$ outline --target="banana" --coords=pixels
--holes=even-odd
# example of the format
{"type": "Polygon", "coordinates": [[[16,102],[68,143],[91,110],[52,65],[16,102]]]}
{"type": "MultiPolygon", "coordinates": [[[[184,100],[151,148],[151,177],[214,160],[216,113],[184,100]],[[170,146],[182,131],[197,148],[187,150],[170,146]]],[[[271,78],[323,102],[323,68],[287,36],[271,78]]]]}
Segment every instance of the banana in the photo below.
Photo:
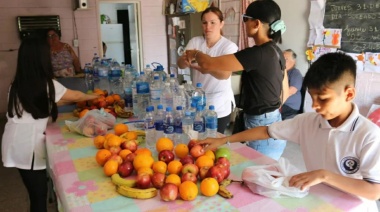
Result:
{"type": "Polygon", "coordinates": [[[134,133],[135,131],[137,135],[140,136],[145,136],[145,131],[141,130],[135,130],[134,133]]]}
{"type": "Polygon", "coordinates": [[[147,199],[155,197],[157,194],[158,193],[156,188],[141,189],[133,188],[126,186],[124,186],[116,185],[116,191],[120,194],[127,197],[131,198],[140,199],[147,199]]]}
{"type": "Polygon", "coordinates": [[[133,116],[133,112],[127,111],[125,111],[123,107],[122,107],[118,104],[114,104],[114,108],[115,112],[116,113],[118,117],[125,118],[129,118],[133,116]]]}
{"type": "Polygon", "coordinates": [[[226,186],[220,185],[219,187],[218,194],[223,197],[228,199],[233,198],[233,194],[228,190],[227,190],[226,186]]]}
{"type": "Polygon", "coordinates": [[[111,180],[113,184],[121,186],[134,187],[136,184],[136,180],[129,179],[125,179],[123,178],[118,174],[114,174],[111,176],[111,180]]]}
{"type": "Polygon", "coordinates": [[[231,185],[232,180],[227,178],[223,180],[220,184],[220,186],[224,186],[227,187],[230,183],[231,185]]]}

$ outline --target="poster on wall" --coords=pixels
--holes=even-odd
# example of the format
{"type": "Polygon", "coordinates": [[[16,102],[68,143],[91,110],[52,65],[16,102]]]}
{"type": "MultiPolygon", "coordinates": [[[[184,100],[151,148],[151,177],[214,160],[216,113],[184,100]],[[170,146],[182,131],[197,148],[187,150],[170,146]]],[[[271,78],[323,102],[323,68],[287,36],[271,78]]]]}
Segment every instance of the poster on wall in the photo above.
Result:
{"type": "Polygon", "coordinates": [[[356,62],[357,72],[360,73],[358,72],[363,72],[364,70],[365,58],[365,54],[363,53],[359,54],[355,53],[345,53],[348,55],[352,57],[356,62]]]}
{"type": "Polygon", "coordinates": [[[336,48],[340,48],[341,45],[342,29],[316,29],[316,37],[314,43],[314,45],[318,46],[322,46],[336,48]]]}
{"type": "Polygon", "coordinates": [[[380,53],[366,52],[365,55],[364,71],[369,72],[373,72],[380,73],[380,53]]]}

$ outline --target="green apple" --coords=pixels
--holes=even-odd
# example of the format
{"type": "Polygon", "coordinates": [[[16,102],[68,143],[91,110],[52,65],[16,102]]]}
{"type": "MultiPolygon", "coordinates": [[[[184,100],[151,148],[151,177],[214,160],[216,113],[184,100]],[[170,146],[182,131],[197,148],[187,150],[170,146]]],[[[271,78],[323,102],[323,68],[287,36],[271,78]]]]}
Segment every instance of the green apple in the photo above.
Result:
{"type": "Polygon", "coordinates": [[[229,148],[221,147],[222,148],[218,148],[215,153],[216,160],[221,157],[224,157],[228,159],[229,161],[231,157],[231,152],[229,148]]]}
{"type": "Polygon", "coordinates": [[[88,94],[92,94],[94,92],[91,90],[87,90],[86,94],[87,93],[88,94]]]}

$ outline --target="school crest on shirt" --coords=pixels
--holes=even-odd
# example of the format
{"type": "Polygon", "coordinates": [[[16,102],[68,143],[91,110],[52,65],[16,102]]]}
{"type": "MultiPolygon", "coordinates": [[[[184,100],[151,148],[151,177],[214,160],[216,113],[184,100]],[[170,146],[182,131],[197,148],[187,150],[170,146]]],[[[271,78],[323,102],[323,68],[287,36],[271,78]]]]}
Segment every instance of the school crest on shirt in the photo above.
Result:
{"type": "Polygon", "coordinates": [[[346,156],[348,157],[344,157],[340,162],[340,167],[342,171],[348,174],[352,174],[356,173],[359,169],[360,165],[359,163],[359,159],[356,158],[351,156],[346,156]]]}

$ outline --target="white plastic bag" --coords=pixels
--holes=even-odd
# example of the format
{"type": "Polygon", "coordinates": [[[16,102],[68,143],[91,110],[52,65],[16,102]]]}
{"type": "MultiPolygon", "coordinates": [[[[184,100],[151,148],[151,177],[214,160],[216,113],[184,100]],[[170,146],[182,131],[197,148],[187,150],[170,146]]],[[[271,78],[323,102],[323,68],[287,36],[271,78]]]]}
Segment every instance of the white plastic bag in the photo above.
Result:
{"type": "Polygon", "coordinates": [[[108,129],[113,127],[116,121],[116,119],[112,114],[105,112],[102,107],[102,109],[100,110],[94,109],[87,112],[85,116],[76,121],[70,121],[66,120],[65,123],[68,127],[70,131],[76,132],[80,134],[84,135],[88,137],[94,137],[98,135],[104,135],[106,134],[108,129]]]}
{"type": "Polygon", "coordinates": [[[308,193],[309,189],[302,190],[298,188],[294,187],[289,187],[289,181],[292,176],[300,173],[301,171],[291,164],[284,158],[280,158],[278,162],[272,164],[266,165],[254,166],[248,167],[243,170],[242,177],[245,185],[247,185],[252,192],[268,197],[272,198],[289,197],[294,197],[301,198],[305,197],[308,193]]]}

